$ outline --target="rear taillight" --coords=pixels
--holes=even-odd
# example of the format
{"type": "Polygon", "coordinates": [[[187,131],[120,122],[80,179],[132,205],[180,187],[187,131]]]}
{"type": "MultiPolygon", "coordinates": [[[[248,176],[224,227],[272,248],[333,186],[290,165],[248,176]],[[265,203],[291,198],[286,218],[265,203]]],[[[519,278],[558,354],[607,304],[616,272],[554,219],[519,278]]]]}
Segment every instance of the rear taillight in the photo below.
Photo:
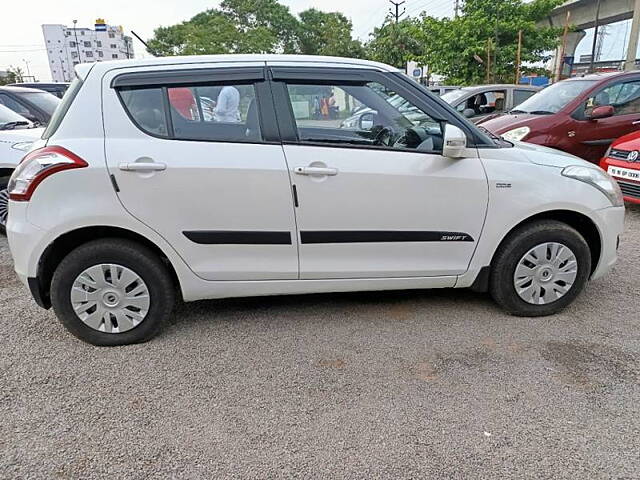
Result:
{"type": "Polygon", "coordinates": [[[33,151],[26,155],[21,162],[12,175],[7,188],[9,193],[9,198],[14,201],[29,201],[35,189],[44,179],[53,174],[62,171],[71,169],[87,167],[87,162],[65,148],[57,146],[48,146],[33,151]]]}

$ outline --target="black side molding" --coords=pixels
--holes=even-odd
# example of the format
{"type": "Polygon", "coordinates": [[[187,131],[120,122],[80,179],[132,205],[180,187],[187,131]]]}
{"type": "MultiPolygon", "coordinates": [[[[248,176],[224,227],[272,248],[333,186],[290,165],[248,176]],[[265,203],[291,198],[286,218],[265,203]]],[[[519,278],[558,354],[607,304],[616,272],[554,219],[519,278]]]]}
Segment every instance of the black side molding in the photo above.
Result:
{"type": "Polygon", "coordinates": [[[460,232],[428,231],[301,231],[301,243],[306,244],[337,243],[352,243],[405,242],[473,242],[474,240],[470,235],[460,232]]]}
{"type": "Polygon", "coordinates": [[[188,239],[197,244],[216,245],[289,245],[292,243],[290,232],[284,231],[184,231],[183,233],[188,239]]]}

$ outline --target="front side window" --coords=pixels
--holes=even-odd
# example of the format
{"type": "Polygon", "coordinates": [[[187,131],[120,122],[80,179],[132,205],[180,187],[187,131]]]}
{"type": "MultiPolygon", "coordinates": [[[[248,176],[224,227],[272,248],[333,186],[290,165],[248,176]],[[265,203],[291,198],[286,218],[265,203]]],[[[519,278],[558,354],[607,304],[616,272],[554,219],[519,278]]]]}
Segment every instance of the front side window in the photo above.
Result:
{"type": "Polygon", "coordinates": [[[379,83],[370,82],[356,85],[324,85],[290,84],[287,87],[300,141],[313,143],[347,145],[357,145],[398,149],[408,149],[429,152],[442,150],[442,128],[441,124],[400,94],[379,83]]]}
{"type": "Polygon", "coordinates": [[[506,91],[502,90],[496,91],[488,91],[475,94],[470,97],[466,100],[457,105],[456,109],[467,117],[469,118],[487,115],[494,113],[501,113],[505,111],[506,91]]]}
{"type": "Polygon", "coordinates": [[[606,87],[587,100],[585,106],[585,114],[587,114],[596,107],[601,106],[614,106],[614,115],[619,115],[636,114],[640,113],[640,81],[632,81],[634,82],[619,83],[606,87]]]}

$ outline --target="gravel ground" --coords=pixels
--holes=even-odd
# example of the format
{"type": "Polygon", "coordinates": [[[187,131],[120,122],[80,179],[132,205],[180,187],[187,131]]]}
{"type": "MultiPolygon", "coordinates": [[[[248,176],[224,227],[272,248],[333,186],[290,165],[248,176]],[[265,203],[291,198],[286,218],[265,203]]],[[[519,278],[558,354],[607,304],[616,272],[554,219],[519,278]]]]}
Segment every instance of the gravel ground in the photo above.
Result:
{"type": "Polygon", "coordinates": [[[145,345],[107,349],[88,346],[65,332],[52,313],[38,308],[14,276],[5,239],[0,241],[0,478],[293,478],[640,478],[640,295],[640,207],[630,207],[618,265],[613,274],[593,283],[564,314],[542,319],[520,319],[503,314],[486,296],[464,291],[428,291],[281,297],[203,302],[180,306],[171,324],[160,337],[145,345]]]}

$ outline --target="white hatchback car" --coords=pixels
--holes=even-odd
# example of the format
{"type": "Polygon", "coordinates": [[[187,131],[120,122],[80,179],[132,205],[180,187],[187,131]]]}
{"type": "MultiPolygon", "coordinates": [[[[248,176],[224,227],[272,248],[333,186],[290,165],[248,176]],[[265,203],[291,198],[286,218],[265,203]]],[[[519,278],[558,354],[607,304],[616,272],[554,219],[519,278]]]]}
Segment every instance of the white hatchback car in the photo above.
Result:
{"type": "Polygon", "coordinates": [[[573,301],[589,280],[603,276],[613,265],[624,219],[622,196],[616,183],[602,170],[575,157],[534,145],[509,143],[478,130],[443,101],[390,66],[343,58],[251,55],[160,58],[79,65],[75,79],[44,134],[11,178],[8,235],[17,273],[42,307],[52,306],[63,324],[77,337],[97,345],[125,344],[150,340],[170,314],[177,294],[187,301],[225,297],[368,290],[468,287],[489,292],[500,305],[515,315],[537,316],[555,313],[573,301]],[[344,128],[343,121],[362,107],[372,112],[366,125],[344,128]],[[398,95],[412,108],[396,108],[398,95]]]}

